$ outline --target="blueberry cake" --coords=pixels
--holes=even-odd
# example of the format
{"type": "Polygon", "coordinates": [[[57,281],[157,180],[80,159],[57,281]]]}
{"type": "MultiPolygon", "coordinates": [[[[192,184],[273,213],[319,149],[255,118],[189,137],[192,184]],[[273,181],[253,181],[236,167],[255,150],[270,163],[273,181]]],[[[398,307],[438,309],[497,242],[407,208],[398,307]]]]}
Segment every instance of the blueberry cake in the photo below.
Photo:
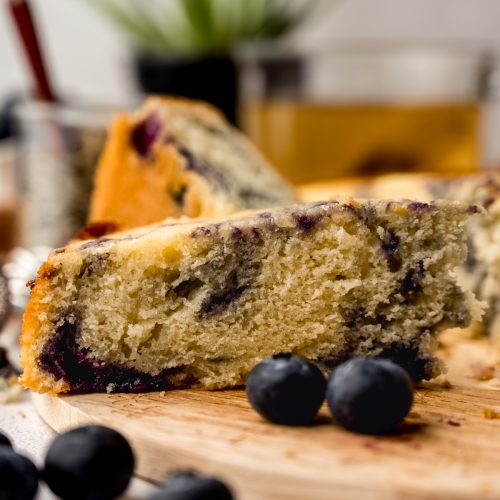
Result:
{"type": "Polygon", "coordinates": [[[290,186],[259,153],[244,136],[228,123],[218,111],[204,103],[172,98],[152,97],[136,112],[130,115],[120,115],[114,120],[96,175],[89,222],[112,224],[122,230],[158,222],[168,217],[178,217],[184,215],[191,217],[216,215],[235,212],[240,210],[263,208],[293,203],[294,195],[290,186]]]}
{"type": "Polygon", "coordinates": [[[500,338],[500,170],[491,170],[465,176],[437,176],[430,174],[396,174],[364,179],[357,178],[309,185],[301,192],[305,200],[323,199],[337,195],[367,196],[371,198],[382,198],[398,196],[415,198],[427,202],[437,198],[456,200],[484,207],[485,215],[471,219],[467,228],[468,257],[459,270],[460,282],[473,291],[478,298],[488,304],[482,322],[473,324],[472,332],[500,338]]]}
{"type": "Polygon", "coordinates": [[[255,363],[277,352],[291,352],[308,358],[327,371],[350,357],[359,355],[389,357],[405,367],[415,380],[430,378],[440,372],[440,364],[433,355],[436,333],[447,326],[465,327],[481,313],[474,296],[457,285],[452,271],[466,259],[465,224],[480,208],[456,202],[360,201],[347,200],[316,203],[195,220],[168,220],[163,223],[84,242],[76,242],[52,252],[34,282],[23,325],[21,358],[24,369],[22,384],[39,392],[142,391],[192,387],[217,388],[239,386],[255,363]]]}

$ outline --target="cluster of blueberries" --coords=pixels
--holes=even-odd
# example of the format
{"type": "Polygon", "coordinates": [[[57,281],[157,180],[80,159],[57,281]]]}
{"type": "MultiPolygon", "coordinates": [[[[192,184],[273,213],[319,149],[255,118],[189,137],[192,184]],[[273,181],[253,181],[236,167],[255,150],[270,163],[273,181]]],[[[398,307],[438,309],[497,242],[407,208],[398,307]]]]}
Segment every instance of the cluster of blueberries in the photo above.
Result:
{"type": "MultiPolygon", "coordinates": [[[[40,480],[44,481],[55,495],[65,500],[109,500],[117,497],[125,491],[132,477],[135,463],[134,454],[127,440],[118,432],[107,427],[95,425],[90,425],[71,430],[57,437],[51,445],[46,455],[43,469],[39,471],[35,465],[26,457],[15,452],[8,437],[0,433],[0,500],[32,500],[36,495],[40,480]]],[[[233,500],[233,495],[227,486],[216,478],[201,476],[192,472],[180,472],[173,475],[153,493],[148,500],[233,500]]]]}
{"type": "MultiPolygon", "coordinates": [[[[278,354],[264,360],[253,368],[247,380],[247,393],[250,403],[256,411],[271,422],[286,425],[311,425],[325,398],[335,420],[350,431],[373,434],[388,433],[409,413],[413,400],[413,384],[407,373],[392,361],[372,358],[355,358],[339,366],[327,381],[318,367],[301,357],[290,354],[278,354]]],[[[134,472],[135,460],[131,446],[119,432],[103,426],[91,425],[71,430],[57,437],[49,448],[41,471],[26,457],[15,452],[8,437],[0,433],[0,500],[31,500],[36,496],[40,479],[44,481],[55,495],[63,499],[80,500],[107,500],[115,498],[125,491],[134,472]]],[[[172,475],[148,500],[232,500],[233,496],[229,488],[218,479],[199,475],[192,472],[181,472],[172,475]]]]}
{"type": "Polygon", "coordinates": [[[255,410],[265,418],[272,422],[285,425],[311,425],[326,397],[329,408],[336,421],[350,431],[368,434],[384,434],[389,432],[408,414],[413,402],[413,383],[406,371],[392,361],[385,359],[358,357],[345,362],[335,369],[328,381],[318,367],[299,356],[284,353],[271,356],[255,366],[248,376],[246,388],[248,399],[255,410]]]}

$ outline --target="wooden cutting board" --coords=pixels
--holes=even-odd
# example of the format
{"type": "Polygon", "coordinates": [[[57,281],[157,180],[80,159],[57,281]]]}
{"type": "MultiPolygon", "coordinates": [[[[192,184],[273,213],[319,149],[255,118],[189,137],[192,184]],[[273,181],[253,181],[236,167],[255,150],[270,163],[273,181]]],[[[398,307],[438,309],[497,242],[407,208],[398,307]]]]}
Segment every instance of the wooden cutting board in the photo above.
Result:
{"type": "Polygon", "coordinates": [[[326,408],[322,409],[317,424],[312,427],[294,428],[273,425],[262,420],[250,407],[243,391],[179,391],[135,395],[121,394],[116,395],[98,394],[58,397],[35,394],[34,401],[41,416],[58,432],[90,422],[113,426],[129,438],[137,455],[139,476],[161,481],[169,471],[181,468],[192,468],[220,476],[230,484],[240,500],[275,499],[457,499],[500,498],[500,419],[485,419],[485,409],[500,411],[500,378],[496,378],[498,351],[486,341],[461,340],[446,343],[442,351],[450,369],[446,382],[425,383],[416,393],[416,402],[407,420],[391,436],[375,437],[349,433],[333,423],[326,408]]]}

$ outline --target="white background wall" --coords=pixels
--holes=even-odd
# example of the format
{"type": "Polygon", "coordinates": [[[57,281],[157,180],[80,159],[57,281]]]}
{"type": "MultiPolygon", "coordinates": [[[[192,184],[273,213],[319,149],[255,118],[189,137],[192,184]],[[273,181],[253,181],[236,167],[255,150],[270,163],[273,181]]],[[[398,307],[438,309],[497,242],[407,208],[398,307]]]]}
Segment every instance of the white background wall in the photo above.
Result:
{"type": "MultiPolygon", "coordinates": [[[[370,40],[377,39],[452,41],[456,40],[477,42],[500,49],[500,0],[341,0],[334,8],[313,27],[309,27],[304,33],[307,43],[325,45],[330,41],[352,39],[370,40]]],[[[64,93],[102,102],[117,103],[123,102],[133,91],[127,62],[129,51],[121,36],[83,0],[32,0],[57,88],[64,93]]],[[[11,25],[5,0],[0,2],[0,101],[10,91],[30,88],[28,74],[18,47],[18,41],[11,25]]]]}

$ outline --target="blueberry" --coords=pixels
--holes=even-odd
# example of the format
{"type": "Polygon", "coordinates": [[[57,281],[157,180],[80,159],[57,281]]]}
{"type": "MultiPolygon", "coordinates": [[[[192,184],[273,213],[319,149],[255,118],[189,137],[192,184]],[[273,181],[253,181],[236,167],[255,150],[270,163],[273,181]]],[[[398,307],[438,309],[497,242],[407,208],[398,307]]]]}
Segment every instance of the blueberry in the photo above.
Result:
{"type": "Polygon", "coordinates": [[[131,132],[131,142],[134,148],[139,155],[145,158],[148,157],[151,152],[154,143],[162,132],[162,125],[158,114],[152,113],[139,123],[134,126],[131,132]]]}
{"type": "Polygon", "coordinates": [[[326,394],[329,407],[333,415],[340,424],[350,431],[369,434],[383,434],[388,432],[409,413],[413,400],[413,386],[410,378],[404,369],[389,360],[370,358],[357,358],[348,361],[338,367],[333,373],[328,383],[326,394]]]}
{"type": "Polygon", "coordinates": [[[265,418],[275,423],[290,425],[304,425],[311,424],[324,400],[325,394],[326,382],[322,373],[317,367],[301,357],[295,355],[282,353],[270,357],[255,366],[248,376],[246,388],[248,399],[255,410],[265,418]]]}
{"type": "Polygon", "coordinates": [[[172,476],[151,496],[149,500],[232,500],[233,496],[228,487],[218,479],[210,477],[198,475],[192,472],[182,472],[172,476]]]}
{"type": "Polygon", "coordinates": [[[12,444],[10,440],[6,435],[1,432],[0,433],[0,446],[3,446],[12,447],[12,444]]]}
{"type": "Polygon", "coordinates": [[[52,491],[58,496],[64,499],[85,500],[94,500],[109,499],[117,497],[127,488],[133,473],[135,460],[132,449],[126,439],[113,429],[96,425],[92,425],[74,429],[61,435],[54,440],[47,452],[43,474],[43,478],[52,491]]]}
{"type": "Polygon", "coordinates": [[[0,500],[30,500],[35,497],[38,487],[38,471],[34,464],[27,458],[14,452],[10,447],[4,446],[0,446],[0,500]]]}

